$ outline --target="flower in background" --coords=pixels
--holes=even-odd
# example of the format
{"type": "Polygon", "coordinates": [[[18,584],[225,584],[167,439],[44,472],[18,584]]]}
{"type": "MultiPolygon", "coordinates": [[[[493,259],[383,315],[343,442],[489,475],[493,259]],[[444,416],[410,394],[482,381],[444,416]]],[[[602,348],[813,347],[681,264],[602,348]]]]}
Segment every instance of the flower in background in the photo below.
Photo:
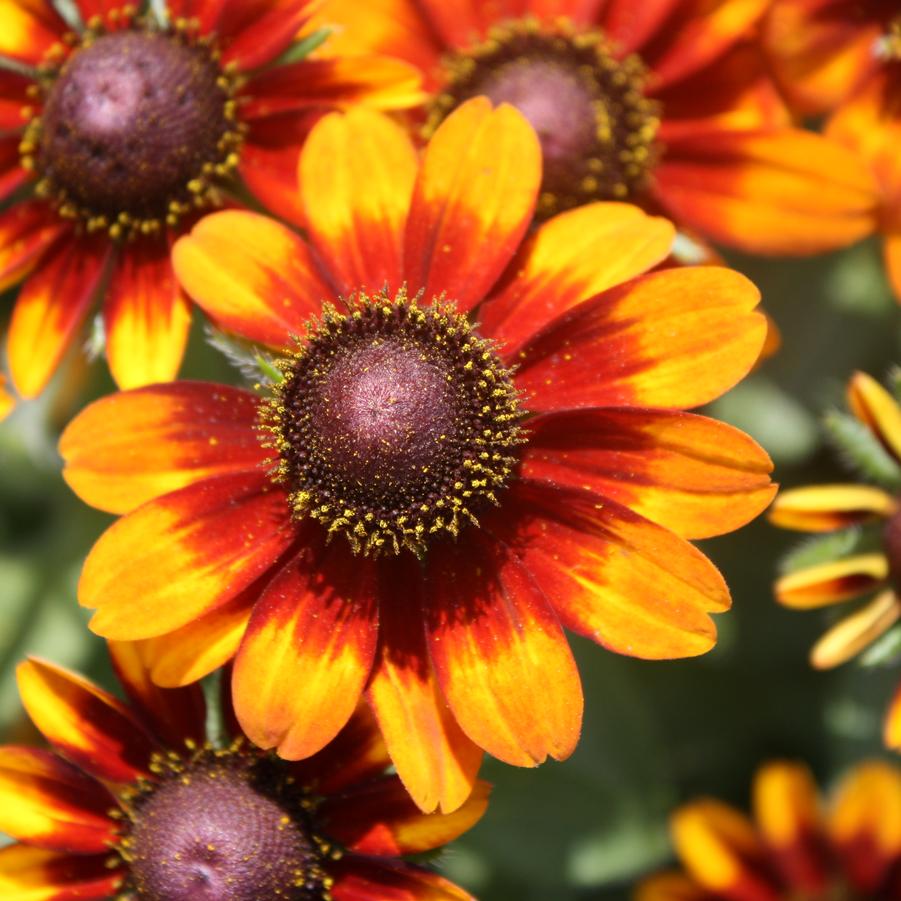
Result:
{"type": "Polygon", "coordinates": [[[684,869],[651,877],[639,885],[634,901],[787,901],[810,898],[888,901],[901,895],[901,773],[896,766],[878,761],[864,762],[848,772],[826,802],[821,799],[811,773],[804,765],[782,761],[766,764],[756,774],[753,786],[753,818],[715,799],[701,799],[677,808],[670,821],[674,847],[684,869]]]}
{"type": "Polygon", "coordinates": [[[667,0],[651,3],[616,0],[600,3],[577,0],[379,0],[364,5],[352,0],[326,0],[316,21],[337,24],[333,50],[376,52],[400,58],[420,67],[429,90],[427,131],[466,99],[479,94],[517,106],[537,129],[544,154],[544,180],[537,210],[541,216],[595,200],[630,200],[669,217],[689,233],[755,253],[814,253],[850,244],[866,233],[875,203],[875,185],[865,166],[833,141],[790,126],[788,114],[767,74],[753,37],[770,0],[667,0]]]}
{"type": "Polygon", "coordinates": [[[465,806],[452,815],[423,814],[415,808],[396,776],[387,774],[388,759],[371,716],[361,708],[329,746],[301,764],[291,764],[251,747],[238,730],[228,702],[222,712],[224,737],[216,742],[207,738],[204,695],[199,686],[163,691],[152,684],[140,647],[112,642],[113,663],[128,700],[124,703],[84,678],[46,662],[31,659],[18,667],[19,690],[29,717],[50,743],[50,750],[16,746],[0,746],[0,829],[18,842],[0,850],[0,894],[7,901],[42,898],[115,899],[182,901],[382,901],[387,897],[416,901],[466,901],[471,896],[435,873],[400,859],[442,846],[476,824],[487,807],[488,786],[481,782],[465,806]]]}
{"type": "Polygon", "coordinates": [[[794,109],[803,114],[817,114],[833,110],[891,60],[901,58],[901,10],[896,0],[774,0],[764,20],[762,39],[772,73],[794,109]]]}
{"type": "Polygon", "coordinates": [[[97,296],[102,294],[107,356],[115,382],[125,388],[174,378],[183,356],[191,310],[172,273],[169,255],[172,239],[191,225],[199,211],[240,202],[239,175],[258,199],[289,218],[295,211],[281,199],[295,179],[297,154],[312,120],[326,110],[364,103],[391,109],[418,102],[417,72],[402,62],[369,57],[289,60],[310,50],[321,35],[310,29],[310,0],[180,0],[150,4],[144,13],[108,0],[78,0],[78,22],[65,21],[48,0],[8,0],[0,6],[0,200],[12,201],[0,215],[0,290],[24,280],[8,335],[8,361],[14,386],[23,397],[37,396],[78,334],[97,296]]]}
{"type": "Polygon", "coordinates": [[[681,410],[712,401],[745,375],[759,355],[766,328],[754,286],[737,272],[707,267],[651,272],[671,252],[673,226],[628,205],[597,203],[559,215],[528,236],[542,173],[536,133],[515,109],[479,98],[465,104],[437,130],[421,161],[405,131],[386,117],[362,110],[328,116],[314,128],[300,157],[300,194],[309,240],[262,216],[233,210],[208,216],[175,245],[174,264],[184,289],[222,328],[276,349],[282,358],[262,394],[204,382],[154,386],[101,399],[77,416],[60,441],[68,484],[89,504],[124,516],[93,547],[80,580],[80,602],[97,610],[91,627],[103,636],[148,639],[155,680],[184,685],[236,656],[233,685],[237,714],[252,741],[296,760],[315,752],[342,727],[364,689],[401,777],[423,809],[454,809],[468,796],[484,750],[515,766],[569,756],[578,739],[583,705],[579,680],[563,626],[621,653],[650,659],[706,653],[717,639],[710,614],[729,607],[728,589],[714,566],[686,540],[733,531],[763,510],[773,496],[768,455],[739,430],[681,410]]]}

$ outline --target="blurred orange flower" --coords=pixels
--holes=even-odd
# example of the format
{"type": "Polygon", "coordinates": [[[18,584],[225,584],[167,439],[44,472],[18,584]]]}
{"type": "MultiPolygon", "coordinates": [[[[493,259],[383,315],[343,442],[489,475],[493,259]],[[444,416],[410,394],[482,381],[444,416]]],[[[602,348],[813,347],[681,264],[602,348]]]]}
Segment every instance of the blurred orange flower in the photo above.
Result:
{"type": "Polygon", "coordinates": [[[470,895],[436,874],[400,859],[442,846],[476,824],[487,807],[488,786],[481,782],[465,806],[452,815],[423,814],[415,808],[396,776],[387,774],[389,762],[372,716],[361,707],[331,744],[309,760],[293,765],[251,747],[238,730],[227,697],[220,715],[226,735],[208,740],[204,696],[199,686],[162,691],[151,683],[145,657],[135,644],[111,643],[112,661],[128,700],[124,702],[80,676],[36,658],[20,664],[17,675],[22,700],[34,724],[50,742],[50,750],[17,746],[0,746],[0,830],[17,842],[0,849],[0,893],[5,900],[163,898],[172,901],[259,901],[265,897],[313,901],[384,901],[387,897],[427,901],[472,901],[470,895]]]}
{"type": "Polygon", "coordinates": [[[67,482],[89,504],[124,516],[93,547],[80,580],[80,602],[97,610],[91,628],[107,637],[147,639],[155,679],[164,684],[190,683],[235,656],[234,697],[241,724],[257,744],[296,759],[317,751],[343,726],[365,688],[400,776],[423,809],[455,809],[468,795],[484,749],[508,763],[527,766],[570,755],[578,739],[583,705],[578,674],[562,629],[567,627],[621,653],[651,659],[704,654],[717,637],[709,614],[729,607],[729,593],[717,569],[687,541],[733,530],[757,515],[773,497],[768,455],[739,430],[681,410],[709,402],[744,377],[759,355],[766,329],[754,285],[732,270],[705,267],[649,272],[670,253],[674,228],[630,205],[597,203],[559,215],[528,236],[542,173],[536,133],[515,109],[479,98],[465,104],[439,127],[420,162],[406,131],[383,116],[362,110],[328,116],[314,128],[301,155],[301,197],[309,240],[262,216],[236,210],[207,216],[174,248],[175,271],[191,297],[221,326],[279,351],[281,374],[264,396],[205,382],[154,386],[105,398],[78,415],[60,440],[67,482]]]}
{"type": "Polygon", "coordinates": [[[77,24],[63,19],[49,0],[8,0],[0,6],[0,198],[13,201],[0,214],[0,290],[26,279],[13,312],[8,341],[8,360],[14,386],[26,398],[41,392],[68,347],[74,342],[98,294],[102,295],[107,357],[116,383],[125,388],[173,378],[179,368],[190,324],[190,308],[173,275],[169,258],[171,240],[193,222],[199,209],[234,204],[239,175],[259,200],[288,217],[296,212],[281,199],[294,183],[298,150],[312,121],[325,110],[363,103],[392,109],[419,101],[419,77],[413,68],[397,60],[330,58],[278,64],[299,33],[310,37],[310,0],[168,0],[155,15],[135,16],[134,7],[105,0],[77,0],[77,24]],[[162,7],[169,23],[157,21],[162,7]]]}
{"type": "Polygon", "coordinates": [[[420,67],[430,92],[427,131],[465,99],[480,94],[518,106],[540,134],[544,156],[544,182],[538,209],[541,216],[594,200],[630,200],[673,219],[684,231],[754,253],[807,254],[848,245],[867,233],[876,201],[874,180],[862,162],[832,140],[792,127],[753,38],[770,0],[605,0],[374,0],[363,5],[355,0],[326,0],[316,21],[337,26],[332,49],[347,52],[376,52],[406,60],[420,67]]]}
{"type": "Polygon", "coordinates": [[[889,901],[901,896],[901,773],[896,766],[880,761],[863,762],[848,773],[825,804],[820,797],[810,771],[801,764],[780,761],[767,764],[757,772],[753,786],[753,821],[741,812],[715,799],[700,799],[678,808],[671,818],[671,834],[684,871],[664,873],[644,881],[635,892],[635,901],[786,901],[805,898],[853,898],[862,901],[889,901]]]}

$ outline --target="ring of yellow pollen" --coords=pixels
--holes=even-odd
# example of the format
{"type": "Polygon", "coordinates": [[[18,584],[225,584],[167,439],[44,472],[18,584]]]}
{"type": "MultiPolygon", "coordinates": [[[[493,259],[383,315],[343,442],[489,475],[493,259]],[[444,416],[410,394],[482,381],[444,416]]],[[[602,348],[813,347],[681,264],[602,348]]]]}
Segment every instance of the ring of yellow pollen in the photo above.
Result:
{"type": "Polygon", "coordinates": [[[142,19],[128,20],[129,27],[107,31],[99,18],[81,36],[69,36],[70,50],[60,44],[49,52],[31,89],[41,112],[32,114],[20,145],[21,162],[38,176],[36,195],[52,202],[62,218],[71,219],[88,232],[106,230],[112,238],[161,233],[187,213],[216,203],[218,185],[236,169],[243,130],[236,120],[237,74],[220,68],[217,51],[209,39],[198,37],[192,24],[180,20],[164,31],[142,19]]]}
{"type": "Polygon", "coordinates": [[[128,874],[118,896],[119,901],[257,901],[264,898],[285,901],[331,901],[330,884],[323,862],[341,855],[314,831],[316,799],[287,773],[285,763],[237,742],[227,749],[189,745],[184,755],[173,752],[155,755],[151,767],[154,779],[141,779],[120,793],[119,835],[110,864],[124,864],[128,874]]]}
{"type": "Polygon", "coordinates": [[[450,112],[467,99],[483,94],[496,103],[507,102],[519,109],[535,129],[541,143],[544,161],[542,189],[537,208],[540,218],[595,200],[626,200],[641,195],[647,187],[658,155],[656,137],[659,126],[658,105],[645,96],[646,71],[638,56],[617,57],[603,34],[597,30],[580,30],[563,20],[547,24],[529,18],[493,28],[484,42],[445,59],[445,85],[431,103],[425,132],[430,135],[450,112]]]}
{"type": "Polygon", "coordinates": [[[288,487],[295,519],[317,519],[331,534],[343,532],[355,553],[400,552],[404,547],[420,556],[435,533],[456,534],[466,522],[478,524],[478,512],[488,504],[497,504],[497,493],[509,479],[517,461],[516,447],[523,442],[519,404],[510,371],[502,364],[491,343],[477,336],[467,319],[441,298],[424,307],[401,290],[395,295],[357,293],[347,303],[347,313],[328,306],[295,353],[280,362],[283,377],[262,412],[262,440],[279,453],[273,476],[288,487]]]}

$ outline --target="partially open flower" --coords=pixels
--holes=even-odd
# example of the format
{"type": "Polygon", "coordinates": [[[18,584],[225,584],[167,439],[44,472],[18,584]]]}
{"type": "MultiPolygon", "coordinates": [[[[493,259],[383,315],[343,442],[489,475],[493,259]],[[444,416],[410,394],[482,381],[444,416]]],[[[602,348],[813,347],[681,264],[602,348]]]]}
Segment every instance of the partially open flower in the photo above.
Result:
{"type": "Polygon", "coordinates": [[[284,201],[287,185],[293,185],[299,149],[312,122],[325,111],[360,103],[391,109],[418,102],[418,77],[411,65],[374,57],[280,60],[298,36],[312,38],[309,0],[287,0],[266,4],[250,0],[187,0],[135,5],[79,0],[72,27],[48,0],[11,0],[0,7],[0,201],[13,200],[0,215],[0,290],[25,280],[9,326],[8,357],[13,384],[21,395],[32,398],[42,390],[68,347],[75,342],[98,294],[102,295],[106,353],[114,379],[125,388],[174,378],[182,357],[190,323],[190,306],[174,279],[169,258],[171,242],[205,210],[237,204],[245,186],[262,202],[285,217],[297,218],[297,207],[284,201]]]}
{"type": "Polygon", "coordinates": [[[0,851],[0,893],[5,901],[33,899],[115,899],[121,901],[383,901],[388,897],[416,901],[465,901],[471,896],[433,872],[403,861],[402,856],[438,848],[471,827],[487,808],[487,786],[481,782],[465,806],[452,815],[423,814],[415,808],[395,775],[387,775],[388,759],[371,716],[361,708],[329,746],[301,764],[291,764],[252,747],[237,728],[227,698],[221,716],[228,734],[213,741],[206,736],[204,695],[198,686],[162,691],[150,682],[146,661],[139,645],[114,643],[109,648],[128,701],[123,702],[83,678],[44,661],[30,660],[18,666],[19,693],[33,722],[49,741],[52,749],[0,746],[0,829],[18,841],[0,851]]]}
{"type": "Polygon", "coordinates": [[[756,773],[753,786],[753,821],[741,812],[715,799],[698,799],[675,810],[670,823],[673,842],[685,872],[668,872],[645,880],[635,891],[635,901],[795,901],[799,899],[849,899],[856,901],[889,901],[901,895],[901,773],[895,765],[878,761],[863,762],[848,772],[824,803],[808,769],[801,764],[780,761],[767,764],[756,773]]]}

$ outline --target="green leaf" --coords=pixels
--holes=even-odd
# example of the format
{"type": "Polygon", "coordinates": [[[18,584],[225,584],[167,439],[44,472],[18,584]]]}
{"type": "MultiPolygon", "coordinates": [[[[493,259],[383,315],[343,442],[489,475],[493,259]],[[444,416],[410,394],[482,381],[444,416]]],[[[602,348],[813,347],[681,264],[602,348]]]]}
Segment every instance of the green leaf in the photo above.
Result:
{"type": "Polygon", "coordinates": [[[226,357],[229,363],[239,370],[244,377],[253,384],[268,385],[277,384],[283,380],[283,376],[272,356],[265,353],[256,346],[235,337],[228,335],[208,325],[205,327],[207,342],[226,357]]]}
{"type": "Polygon", "coordinates": [[[827,436],[840,455],[844,463],[851,469],[866,479],[876,483],[894,492],[901,491],[901,469],[870,430],[853,416],[834,409],[824,416],[824,425],[827,436]]]}
{"type": "Polygon", "coordinates": [[[865,667],[885,667],[897,665],[901,658],[901,622],[892,628],[878,639],[859,657],[859,664],[865,667]]]}
{"type": "Polygon", "coordinates": [[[823,535],[819,535],[805,540],[787,554],[780,563],[780,569],[783,574],[787,574],[865,552],[880,550],[879,536],[871,529],[852,527],[823,535]]]}
{"type": "Polygon", "coordinates": [[[333,32],[332,27],[323,27],[299,41],[292,43],[272,65],[276,66],[287,65],[304,59],[326,42],[333,32]]]}

